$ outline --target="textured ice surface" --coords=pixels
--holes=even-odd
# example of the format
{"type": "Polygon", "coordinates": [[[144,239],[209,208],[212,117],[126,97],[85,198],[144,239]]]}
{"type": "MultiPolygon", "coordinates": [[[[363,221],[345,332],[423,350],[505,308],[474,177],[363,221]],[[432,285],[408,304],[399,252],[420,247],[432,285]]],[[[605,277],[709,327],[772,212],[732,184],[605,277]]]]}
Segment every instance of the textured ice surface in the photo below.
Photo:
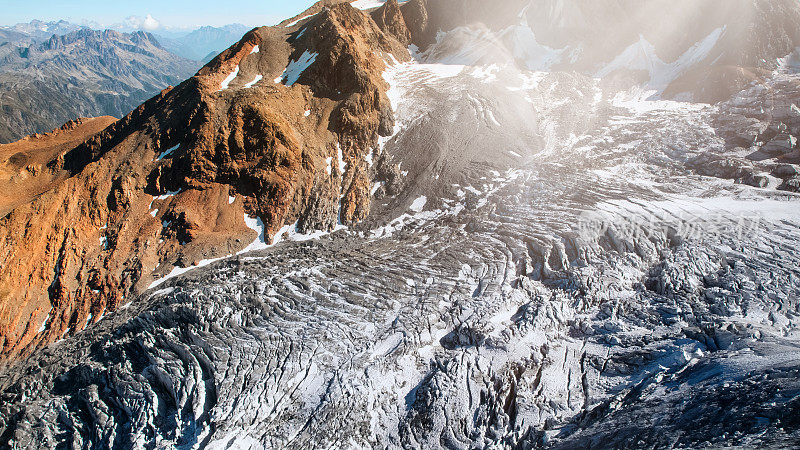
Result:
{"type": "MultiPolygon", "coordinates": [[[[55,447],[59,441],[75,446],[257,448],[660,448],[738,445],[744,447],[790,446],[800,438],[800,335],[798,331],[800,279],[800,197],[796,194],[756,188],[695,174],[686,164],[700,152],[725,150],[712,122],[721,107],[649,100],[647,91],[607,92],[595,80],[574,74],[520,72],[503,66],[470,67],[412,63],[393,65],[386,75],[399,128],[377,151],[400,174],[373,180],[372,215],[360,229],[299,236],[294,224],[285,226],[276,245],[268,246],[263,223],[247,218],[259,235],[251,250],[164,281],[158,288],[81,333],[57,343],[2,375],[2,437],[20,448],[55,447]]],[[[328,172],[341,171],[338,154],[327,159],[328,172]]]]}

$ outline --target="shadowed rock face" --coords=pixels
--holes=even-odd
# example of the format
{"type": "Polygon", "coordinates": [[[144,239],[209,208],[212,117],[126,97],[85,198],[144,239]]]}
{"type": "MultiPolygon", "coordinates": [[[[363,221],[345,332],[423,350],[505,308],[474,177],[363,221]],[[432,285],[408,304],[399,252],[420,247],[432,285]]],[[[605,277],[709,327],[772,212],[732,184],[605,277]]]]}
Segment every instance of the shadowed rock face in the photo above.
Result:
{"type": "MultiPolygon", "coordinates": [[[[557,448],[792,447],[800,438],[797,373],[800,366],[798,240],[797,152],[799,64],[789,56],[773,68],[736,72],[757,81],[715,105],[652,98],[651,79],[637,80],[638,59],[595,78],[616,56],[581,71],[531,71],[520,55],[543,62],[539,38],[519,54],[517,23],[543,13],[572,30],[582,23],[570,5],[599,13],[628,3],[557,2],[533,12],[526,2],[508,2],[481,24],[474,24],[488,7],[466,1],[411,1],[362,12],[343,2],[323,2],[279,27],[255,29],[184,83],[166,91],[102,131],[87,128],[61,147],[41,136],[45,168],[24,181],[49,188],[3,218],[3,272],[6,354],[17,360],[0,371],[0,445],[36,448],[72,447],[285,448],[557,448]],[[208,259],[235,255],[154,286],[152,280],[208,259]],[[282,236],[287,240],[267,249],[265,244],[282,236]],[[412,61],[405,43],[418,46],[412,61]]],[[[5,166],[22,171],[23,156],[10,157],[5,166]]],[[[701,59],[692,70],[723,70],[701,59]]],[[[696,35],[704,40],[720,23],[712,22],[696,35]]],[[[631,45],[622,39],[617,57],[631,45]]],[[[674,61],[659,49],[661,62],[674,61]]]]}
{"type": "Polygon", "coordinates": [[[383,30],[396,38],[401,43],[407,45],[411,43],[411,35],[406,23],[406,19],[398,4],[397,0],[389,0],[380,7],[373,11],[371,15],[376,24],[383,30]]]}

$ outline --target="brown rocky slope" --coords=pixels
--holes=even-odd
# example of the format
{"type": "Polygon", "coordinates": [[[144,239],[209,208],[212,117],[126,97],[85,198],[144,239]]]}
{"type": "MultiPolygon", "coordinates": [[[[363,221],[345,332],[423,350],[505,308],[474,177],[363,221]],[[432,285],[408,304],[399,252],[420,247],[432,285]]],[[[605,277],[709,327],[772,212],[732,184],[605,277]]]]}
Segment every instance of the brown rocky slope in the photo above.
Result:
{"type": "MultiPolygon", "coordinates": [[[[300,26],[256,28],[180,86],[168,89],[74,148],[58,148],[39,175],[48,180],[46,192],[13,207],[0,221],[0,354],[7,360],[81,329],[127,302],[127,298],[148,288],[155,279],[171,272],[174,266],[189,266],[201,260],[235,254],[259,237],[257,232],[246,225],[245,216],[260,218],[268,241],[285,224],[296,224],[298,231],[327,230],[361,220],[369,212],[370,170],[365,157],[376,146],[379,135],[391,134],[393,118],[381,75],[390,53],[400,60],[409,58],[404,46],[377,26],[370,16],[346,4],[327,6],[300,26]],[[310,54],[313,62],[302,70],[310,54]]],[[[46,145],[46,138],[28,138],[28,143],[46,145]]]]}
{"type": "Polygon", "coordinates": [[[594,32],[616,38],[605,51],[583,51],[555,66],[554,70],[596,71],[639,39],[636,30],[618,29],[616,10],[661,21],[662,12],[709,20],[690,37],[677,41],[667,32],[633,19],[640,29],[654,29],[649,37],[659,58],[668,64],[710,30],[722,27],[726,30],[702,63],[665,90],[666,95],[680,95],[690,88],[698,99],[712,101],[722,94],[702,90],[721,77],[731,80],[722,90],[728,95],[777,65],[775,57],[785,56],[800,40],[793,26],[797,12],[788,1],[736,0],[749,13],[739,20],[729,18],[735,11],[721,0],[702,0],[693,15],[662,0],[542,1],[533,9],[531,0],[511,0],[500,4],[475,0],[390,0],[378,9],[363,12],[340,0],[324,0],[278,26],[254,29],[181,85],[165,91],[81,144],[60,146],[31,183],[39,187],[36,195],[7,204],[0,228],[0,359],[17,356],[86,326],[175,270],[240,252],[260,236],[252,220],[259,218],[265,242],[289,225],[304,233],[358,223],[369,215],[371,182],[380,179],[387,191],[398,192],[401,176],[379,154],[370,165],[379,137],[392,134],[394,119],[382,74],[388,59],[408,60],[407,45],[414,44],[422,51],[437,43],[438,32],[475,24],[498,32],[520,23],[542,32],[541,43],[557,48],[582,48],[580,38],[593,43],[594,32]],[[740,41],[776,16],[790,17],[773,29],[766,44],[757,39],[742,47],[740,41]],[[752,55],[770,55],[762,63],[752,55]],[[697,13],[719,10],[715,15],[697,13]]]}
{"type": "Polygon", "coordinates": [[[33,135],[14,143],[0,145],[0,181],[4,188],[0,201],[0,216],[4,216],[16,207],[29,202],[42,193],[47,191],[69,174],[65,170],[50,170],[45,166],[59,154],[75,147],[90,137],[98,133],[117,119],[108,116],[98,118],[88,119],[83,118],[68,122],[61,128],[45,135],[33,135]]]}

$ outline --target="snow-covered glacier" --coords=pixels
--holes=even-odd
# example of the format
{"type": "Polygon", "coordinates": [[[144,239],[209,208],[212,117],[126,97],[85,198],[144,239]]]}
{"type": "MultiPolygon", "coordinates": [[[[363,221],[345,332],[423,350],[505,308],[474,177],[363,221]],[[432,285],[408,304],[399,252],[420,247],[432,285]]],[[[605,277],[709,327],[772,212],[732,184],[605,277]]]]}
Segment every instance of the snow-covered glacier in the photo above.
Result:
{"type": "Polygon", "coordinates": [[[800,172],[773,153],[747,158],[769,146],[749,138],[751,129],[800,128],[800,78],[787,61],[760,84],[716,105],[664,100],[659,91],[714,43],[712,34],[670,65],[653,56],[646,41],[636,43],[606,67],[648,70],[652,82],[621,88],[589,73],[544,71],[570,54],[537,43],[530,30],[510,29],[501,34],[465,28],[440,36],[435,45],[405,64],[387,57],[386,79],[397,123],[395,133],[370,154],[398,169],[390,175],[373,171],[372,212],[362,226],[300,239],[288,231],[279,244],[231,257],[165,281],[93,327],[49,347],[1,375],[4,441],[16,448],[107,448],[464,448],[789,448],[800,442],[800,195],[784,186],[800,172]],[[518,54],[497,55],[492,39],[499,40],[518,54]]]}

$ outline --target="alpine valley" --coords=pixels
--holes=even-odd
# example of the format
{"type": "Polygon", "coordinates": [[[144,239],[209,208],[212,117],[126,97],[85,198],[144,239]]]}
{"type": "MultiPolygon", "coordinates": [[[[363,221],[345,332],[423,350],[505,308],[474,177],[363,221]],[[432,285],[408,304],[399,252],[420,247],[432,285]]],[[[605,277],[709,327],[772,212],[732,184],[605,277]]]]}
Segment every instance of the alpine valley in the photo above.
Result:
{"type": "Polygon", "coordinates": [[[97,30],[63,21],[44,22],[36,21],[0,28],[0,144],[8,143],[36,133],[44,134],[68,121],[79,117],[124,116],[166,87],[177,84],[193,74],[206,62],[237,41],[250,28],[235,24],[219,28],[207,26],[190,32],[165,34],[163,30],[157,34],[141,31],[122,32],[116,29],[97,30]]]}

